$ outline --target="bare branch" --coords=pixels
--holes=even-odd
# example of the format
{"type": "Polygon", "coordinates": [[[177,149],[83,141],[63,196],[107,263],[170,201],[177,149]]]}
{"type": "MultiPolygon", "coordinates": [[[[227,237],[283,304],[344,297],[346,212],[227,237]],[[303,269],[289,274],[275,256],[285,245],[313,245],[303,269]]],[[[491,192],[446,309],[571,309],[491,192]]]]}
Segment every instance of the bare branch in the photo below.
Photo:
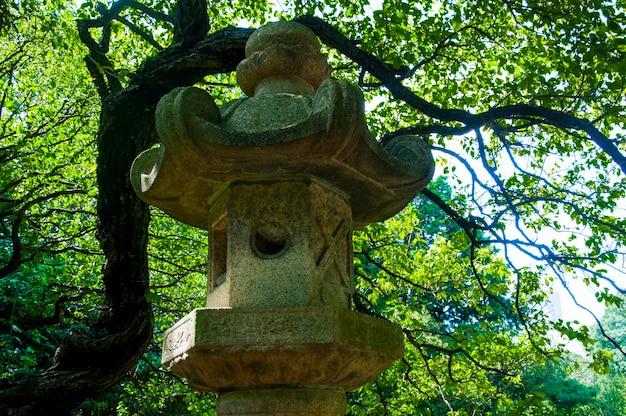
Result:
{"type": "Polygon", "coordinates": [[[22,243],[20,237],[20,228],[21,226],[27,211],[34,206],[63,195],[82,194],[86,194],[86,191],[79,189],[70,189],[66,190],[61,190],[36,198],[25,203],[17,212],[13,221],[11,234],[12,252],[11,257],[7,263],[0,269],[0,279],[4,278],[18,269],[22,263],[22,243]]]}

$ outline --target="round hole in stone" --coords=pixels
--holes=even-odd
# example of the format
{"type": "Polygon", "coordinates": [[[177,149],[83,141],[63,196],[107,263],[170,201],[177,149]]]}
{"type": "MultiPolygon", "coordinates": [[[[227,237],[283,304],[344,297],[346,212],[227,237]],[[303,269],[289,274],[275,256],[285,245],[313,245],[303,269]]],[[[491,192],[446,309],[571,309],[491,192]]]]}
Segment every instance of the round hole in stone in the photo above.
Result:
{"type": "Polygon", "coordinates": [[[273,258],[281,256],[285,252],[288,247],[290,234],[288,230],[284,225],[277,221],[272,220],[270,221],[264,221],[257,225],[252,235],[251,244],[253,250],[257,256],[264,258],[273,258]]]}

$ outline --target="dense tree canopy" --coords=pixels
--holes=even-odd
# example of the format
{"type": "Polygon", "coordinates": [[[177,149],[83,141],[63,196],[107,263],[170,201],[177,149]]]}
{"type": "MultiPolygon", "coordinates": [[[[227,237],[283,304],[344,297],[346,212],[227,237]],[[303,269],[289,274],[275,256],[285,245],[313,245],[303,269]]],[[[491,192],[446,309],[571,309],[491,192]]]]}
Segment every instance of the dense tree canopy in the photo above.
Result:
{"type": "Polygon", "coordinates": [[[233,73],[253,28],[276,19],[297,20],[317,33],[336,76],[359,85],[367,98],[366,115],[371,131],[383,142],[403,133],[429,142],[437,161],[437,179],[397,216],[354,233],[356,309],[401,324],[405,337],[405,357],[373,382],[348,395],[350,415],[418,414],[619,414],[624,411],[623,377],[597,379],[623,367],[626,347],[622,329],[626,232],[626,3],[617,1],[401,1],[247,1],[159,0],[68,3],[58,0],[0,1],[0,414],[37,414],[54,411],[81,414],[213,414],[212,397],[190,392],[184,382],[159,365],[162,332],[193,308],[202,306],[205,288],[206,236],[139,201],[129,185],[129,167],[136,155],[157,143],[153,112],[160,97],[178,86],[197,85],[208,90],[219,103],[240,95],[233,73]],[[558,281],[576,301],[576,293],[569,289],[572,278],[584,282],[609,309],[604,319],[595,316],[597,330],[546,315],[545,306],[558,281]],[[575,359],[563,347],[566,340],[581,340],[589,355],[575,359]]]}

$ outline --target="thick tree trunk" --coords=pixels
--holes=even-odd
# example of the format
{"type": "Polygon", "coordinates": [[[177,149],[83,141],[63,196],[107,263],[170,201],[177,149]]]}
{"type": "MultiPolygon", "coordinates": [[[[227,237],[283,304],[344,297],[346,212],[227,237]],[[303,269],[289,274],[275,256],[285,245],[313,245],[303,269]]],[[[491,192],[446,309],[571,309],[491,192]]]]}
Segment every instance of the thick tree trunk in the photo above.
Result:
{"type": "Polygon", "coordinates": [[[149,219],[148,208],[134,194],[128,178],[130,166],[135,156],[154,141],[154,109],[159,96],[139,94],[137,90],[129,90],[108,98],[103,102],[98,143],[98,183],[99,189],[98,212],[98,234],[106,259],[102,272],[108,302],[107,309],[96,326],[89,331],[71,331],[64,345],[57,351],[53,368],[40,375],[30,375],[10,380],[12,387],[0,393],[1,408],[9,414],[46,414],[52,409],[62,414],[90,395],[103,391],[119,381],[136,363],[151,339],[153,322],[151,307],[145,298],[149,286],[147,256],[147,230],[149,219]]]}
{"type": "Polygon", "coordinates": [[[76,330],[70,333],[65,343],[57,352],[54,366],[44,373],[19,375],[0,381],[0,414],[17,415],[65,414],[86,398],[101,393],[114,385],[135,366],[152,337],[153,318],[150,304],[145,300],[149,286],[147,256],[147,241],[149,217],[148,207],[136,197],[129,180],[130,165],[136,156],[155,142],[154,111],[159,98],[175,87],[194,84],[208,74],[232,71],[243,57],[244,45],[252,30],[231,28],[212,35],[187,49],[177,46],[149,60],[133,75],[131,84],[122,90],[103,99],[98,140],[98,183],[99,189],[98,212],[98,234],[106,259],[102,272],[108,301],[107,310],[97,324],[89,330],[76,330]]]}

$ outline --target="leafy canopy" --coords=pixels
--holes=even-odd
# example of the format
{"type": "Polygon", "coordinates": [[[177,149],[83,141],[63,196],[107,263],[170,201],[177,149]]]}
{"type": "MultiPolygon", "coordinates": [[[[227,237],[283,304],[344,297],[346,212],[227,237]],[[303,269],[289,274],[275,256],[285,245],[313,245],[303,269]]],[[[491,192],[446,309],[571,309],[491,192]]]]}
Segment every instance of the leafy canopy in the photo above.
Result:
{"type": "Polygon", "coordinates": [[[196,84],[209,90],[220,103],[240,95],[232,73],[250,30],[231,28],[235,25],[255,27],[273,19],[295,19],[315,30],[337,76],[360,85],[367,100],[367,121],[373,134],[384,142],[398,134],[412,134],[430,143],[437,160],[439,177],[397,217],[354,233],[356,310],[398,322],[405,334],[405,358],[374,381],[349,395],[349,414],[599,414],[601,408],[622,414],[624,403],[616,399],[624,381],[615,374],[625,352],[616,319],[623,304],[624,274],[626,159],[624,79],[626,75],[626,4],[622,1],[398,1],[269,1],[216,2],[162,0],[67,3],[54,0],[29,0],[12,4],[0,1],[0,362],[0,409],[20,409],[25,414],[77,406],[75,414],[145,413],[196,414],[214,412],[212,399],[189,392],[184,382],[159,365],[162,332],[203,301],[206,246],[205,235],[137,202],[126,178],[132,158],[156,141],[152,115],[158,98],[176,86],[196,84]],[[543,309],[557,280],[568,290],[571,278],[581,279],[612,312],[598,322],[598,333],[564,319],[552,322],[543,309]],[[580,365],[608,375],[598,388],[590,387],[594,376],[571,374],[564,341],[579,339],[592,354],[580,365]],[[562,341],[551,341],[551,330],[561,333],[562,341]]]}

